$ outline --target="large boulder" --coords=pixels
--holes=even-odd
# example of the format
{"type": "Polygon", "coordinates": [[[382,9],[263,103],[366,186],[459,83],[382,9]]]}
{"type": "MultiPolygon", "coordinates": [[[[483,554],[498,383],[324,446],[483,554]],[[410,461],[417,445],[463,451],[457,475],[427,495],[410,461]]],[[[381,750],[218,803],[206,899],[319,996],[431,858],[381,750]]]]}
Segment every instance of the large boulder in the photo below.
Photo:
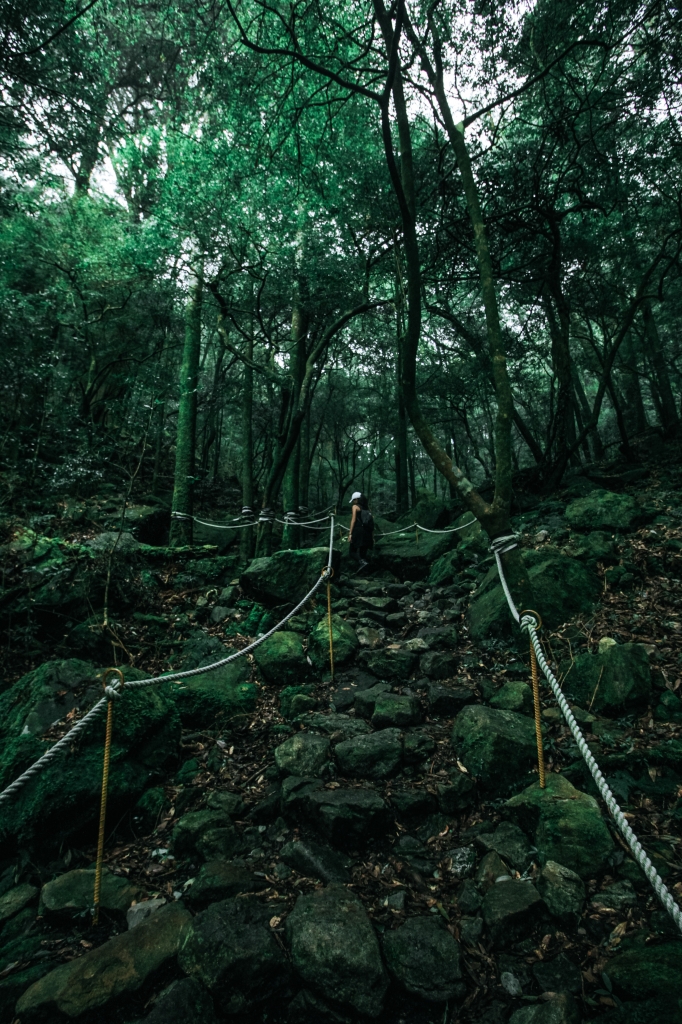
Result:
{"type": "Polygon", "coordinates": [[[507,801],[504,807],[505,814],[533,836],[541,865],[554,861],[574,871],[583,879],[592,878],[606,867],[608,859],[614,850],[614,842],[594,798],[578,790],[562,775],[552,773],[546,776],[546,788],[542,790],[537,782],[507,801]]]}
{"type": "MultiPolygon", "coordinates": [[[[184,727],[194,729],[224,727],[241,724],[254,711],[256,699],[256,687],[248,681],[250,672],[248,661],[243,657],[211,671],[182,680],[172,692],[184,727]]],[[[226,649],[222,647],[222,653],[203,659],[199,667],[210,664],[227,655],[226,649]]]]}
{"type": "MultiPolygon", "coordinates": [[[[334,662],[335,666],[340,666],[351,660],[359,648],[359,641],[355,631],[339,614],[333,614],[331,619],[334,662]]],[[[329,637],[329,623],[326,617],[318,622],[310,635],[308,647],[308,654],[315,668],[319,670],[328,669],[330,662],[329,637]]]]}
{"type": "MultiPolygon", "coordinates": [[[[41,891],[41,907],[44,914],[57,917],[72,917],[90,910],[93,904],[95,869],[76,869],[58,877],[45,884],[41,891]]],[[[113,875],[106,867],[101,875],[100,906],[104,911],[124,917],[132,902],[141,899],[143,891],[123,877],[113,875]]]]}
{"type": "Polygon", "coordinates": [[[401,766],[403,754],[402,734],[398,728],[387,728],[368,735],[360,735],[337,744],[335,748],[335,754],[341,774],[347,777],[374,779],[386,778],[396,773],[401,766]]]}
{"type": "Polygon", "coordinates": [[[586,653],[576,656],[572,662],[564,662],[560,667],[563,679],[563,690],[567,697],[583,707],[590,706],[595,713],[606,713],[621,712],[646,705],[651,695],[651,673],[648,654],[645,645],[630,643],[620,645],[601,643],[597,654],[586,653]]]}
{"type": "Polygon", "coordinates": [[[254,658],[260,671],[267,682],[282,686],[292,685],[309,675],[309,666],[303,648],[301,638],[297,633],[290,631],[284,631],[275,633],[254,649],[254,658]]]}
{"type": "MultiPolygon", "coordinates": [[[[545,625],[554,629],[575,614],[591,612],[599,596],[601,584],[595,573],[580,561],[548,546],[542,549],[524,551],[522,557],[528,571],[528,578],[534,594],[535,607],[539,610],[545,625]]],[[[510,633],[514,625],[499,579],[497,568],[492,566],[474,595],[469,607],[469,626],[472,639],[481,640],[510,633]]]]}
{"type": "MultiPolygon", "coordinates": [[[[413,526],[406,526],[404,531],[385,538],[375,535],[375,547],[373,553],[373,563],[381,569],[387,570],[402,580],[419,580],[427,577],[434,562],[457,545],[459,538],[458,533],[433,534],[420,531],[417,535],[413,526]]],[[[400,528],[393,525],[393,530],[400,528]]]]}
{"type": "Polygon", "coordinates": [[[407,991],[431,1002],[444,1002],[464,993],[458,944],[440,919],[432,916],[410,917],[401,928],[384,932],[382,943],[383,951],[389,972],[407,991]]]}
{"type": "MultiPolygon", "coordinates": [[[[79,743],[57,754],[40,773],[28,781],[11,801],[4,806],[0,822],[0,842],[25,844],[40,841],[57,846],[92,829],[98,813],[101,792],[102,760],[106,716],[104,712],[80,734],[79,743]]],[[[125,690],[115,704],[108,793],[108,813],[113,821],[126,813],[177,757],[181,732],[181,723],[170,684],[161,684],[125,690]]],[[[45,752],[45,744],[23,729],[24,711],[19,707],[27,692],[24,677],[0,697],[0,789],[9,784],[45,752]]],[[[135,669],[124,669],[127,679],[140,678],[143,674],[135,669]]],[[[92,697],[99,699],[102,690],[99,686],[92,697]]]]}
{"type": "Polygon", "coordinates": [[[193,919],[183,938],[178,956],[179,965],[186,974],[201,981],[214,997],[224,1014],[231,1016],[242,1012],[270,997],[288,982],[289,966],[285,955],[268,923],[278,908],[273,904],[262,904],[253,897],[244,897],[215,902],[193,919]]]}
{"type": "Polygon", "coordinates": [[[577,498],[568,505],[565,514],[568,525],[574,529],[587,530],[628,530],[634,526],[640,513],[634,498],[626,494],[621,494],[599,489],[583,497],[577,498]]]}
{"type": "Polygon", "coordinates": [[[133,994],[161,969],[174,961],[184,932],[191,920],[191,914],[179,903],[172,903],[157,911],[134,929],[115,936],[97,948],[58,967],[32,985],[18,1000],[16,1011],[21,1020],[27,1023],[48,1019],[77,1018],[133,994]]]}
{"type": "Polygon", "coordinates": [[[463,709],[457,717],[452,729],[451,740],[459,759],[472,774],[478,776],[484,788],[491,792],[502,793],[526,777],[537,756],[536,737],[532,719],[514,712],[493,709],[480,705],[469,705],[463,709]]]}
{"type": "Polygon", "coordinates": [[[307,895],[299,897],[293,911],[286,919],[286,934],[294,967],[304,983],[332,1002],[351,1009],[363,1016],[374,1018],[380,1015],[388,985],[376,936],[360,900],[344,886],[333,884],[307,895]]]}
{"type": "MultiPolygon", "coordinates": [[[[259,601],[270,603],[282,603],[297,604],[311,588],[328,562],[328,549],[320,547],[303,550],[288,549],[279,551],[270,556],[254,559],[240,577],[240,584],[245,593],[259,601]]],[[[337,577],[340,563],[340,553],[334,550],[332,563],[337,577]]]]}

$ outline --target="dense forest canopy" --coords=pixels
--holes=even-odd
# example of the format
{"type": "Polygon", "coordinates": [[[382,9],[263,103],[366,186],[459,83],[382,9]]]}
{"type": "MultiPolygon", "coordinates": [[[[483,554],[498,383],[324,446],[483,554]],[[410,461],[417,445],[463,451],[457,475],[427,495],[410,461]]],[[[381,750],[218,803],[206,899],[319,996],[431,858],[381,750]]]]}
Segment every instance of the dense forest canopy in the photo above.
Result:
{"type": "MultiPolygon", "coordinates": [[[[23,507],[31,494],[90,494],[111,474],[184,512],[266,506],[284,510],[341,503],[357,485],[382,512],[405,511],[424,486],[473,510],[491,535],[505,530],[515,488],[552,489],[568,469],[618,452],[635,461],[637,438],[653,428],[671,437],[679,428],[681,375],[680,19],[675,4],[621,0],[611,4],[443,2],[270,3],[257,0],[187,3],[99,1],[84,4],[3,3],[2,94],[0,99],[2,296],[0,454],[8,508],[23,507]]],[[[188,538],[188,524],[177,522],[176,541],[188,538]]]]}

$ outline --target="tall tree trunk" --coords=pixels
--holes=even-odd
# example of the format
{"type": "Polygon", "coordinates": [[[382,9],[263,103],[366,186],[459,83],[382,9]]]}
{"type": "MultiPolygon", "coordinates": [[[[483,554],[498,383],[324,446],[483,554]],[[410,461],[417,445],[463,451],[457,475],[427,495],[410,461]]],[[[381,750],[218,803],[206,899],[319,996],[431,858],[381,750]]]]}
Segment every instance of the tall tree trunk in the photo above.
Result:
{"type": "Polygon", "coordinates": [[[165,418],[165,399],[156,399],[156,429],[153,472],[151,489],[151,493],[155,496],[159,494],[161,468],[163,453],[163,449],[165,418]]]}
{"type": "MultiPolygon", "coordinates": [[[[590,422],[592,414],[583,385],[578,372],[575,371],[573,379],[574,386],[580,408],[583,425],[590,422]]],[[[589,439],[591,441],[595,460],[599,460],[603,458],[605,453],[604,446],[599,433],[598,426],[594,425],[586,436],[585,440],[589,439]]],[[[579,431],[583,432],[582,424],[579,431]]]]}
{"type": "MultiPolygon", "coordinates": [[[[247,363],[244,368],[242,407],[242,505],[249,508],[254,512],[253,448],[253,368],[247,363]]],[[[240,547],[240,559],[244,562],[249,561],[253,556],[255,545],[255,527],[247,526],[241,530],[240,547]]],[[[253,335],[250,333],[246,343],[246,354],[250,364],[253,359],[253,335]]]]}
{"type": "Polygon", "coordinates": [[[679,431],[679,420],[671,385],[669,373],[650,300],[643,302],[642,310],[647,342],[647,350],[654,370],[655,380],[660,400],[662,426],[667,436],[676,436],[679,431]]]}
{"type": "Polygon", "coordinates": [[[631,330],[627,335],[621,347],[621,363],[619,367],[622,379],[622,384],[625,407],[625,416],[628,432],[632,435],[638,435],[644,432],[648,426],[646,418],[639,377],[638,341],[631,330]]]}
{"type": "MultiPolygon", "coordinates": [[[[199,270],[190,291],[186,313],[185,333],[180,381],[173,501],[173,510],[191,516],[193,511],[193,494],[196,434],[198,372],[201,348],[202,270],[199,270]]],[[[192,519],[183,520],[172,518],[170,532],[170,545],[177,546],[193,543],[192,519]]]]}

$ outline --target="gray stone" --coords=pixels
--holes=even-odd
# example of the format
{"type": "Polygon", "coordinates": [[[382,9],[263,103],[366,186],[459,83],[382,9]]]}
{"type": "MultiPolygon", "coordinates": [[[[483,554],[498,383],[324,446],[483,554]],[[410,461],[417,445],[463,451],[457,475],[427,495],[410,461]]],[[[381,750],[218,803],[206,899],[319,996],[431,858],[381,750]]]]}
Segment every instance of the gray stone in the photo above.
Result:
{"type": "Polygon", "coordinates": [[[409,765],[421,764],[435,751],[435,741],[429,734],[417,729],[413,729],[404,733],[403,738],[403,752],[405,763],[409,765]]]}
{"type": "Polygon", "coordinates": [[[472,805],[474,797],[475,783],[469,774],[460,773],[453,776],[450,784],[438,784],[437,789],[439,810],[443,813],[453,815],[465,810],[472,805]]]}
{"type": "Polygon", "coordinates": [[[480,909],[482,901],[482,897],[475,883],[471,879],[466,879],[461,886],[457,896],[458,905],[463,914],[473,914],[480,909]]]}
{"type": "Polygon", "coordinates": [[[381,1012],[388,984],[373,928],[359,899],[345,887],[333,884],[298,899],[293,911],[286,919],[286,933],[293,966],[305,984],[334,1002],[351,1008],[364,1016],[377,1017],[381,1012]]]}
{"type": "Polygon", "coordinates": [[[469,771],[477,776],[485,789],[493,793],[502,793],[524,777],[536,760],[537,752],[534,725],[531,719],[513,712],[492,709],[481,705],[470,705],[461,711],[454,723],[451,738],[458,757],[469,771]]]}
{"type": "Polygon", "coordinates": [[[522,987],[520,982],[514,974],[508,971],[503,971],[500,975],[500,983],[509,996],[516,999],[522,995],[522,987]]]}
{"type": "Polygon", "coordinates": [[[436,798],[426,790],[414,788],[393,791],[390,795],[391,804],[400,818],[408,818],[422,816],[436,811],[436,798]]]}
{"type": "Polygon", "coordinates": [[[152,914],[161,909],[166,903],[165,898],[156,898],[143,901],[130,906],[126,913],[126,919],[129,931],[138,926],[152,914]]]}
{"type": "Polygon", "coordinates": [[[551,1000],[522,1008],[516,1011],[509,1020],[509,1024],[581,1024],[582,1016],[576,1003],[572,996],[565,994],[558,994],[551,1000]]]}
{"type": "Polygon", "coordinates": [[[137,991],[160,970],[174,961],[185,930],[190,925],[191,915],[180,903],[172,903],[158,911],[133,930],[115,936],[93,950],[56,968],[32,985],[18,1000],[16,1013],[26,1024],[45,1019],[77,1018],[115,1001],[121,1000],[137,991]]]}
{"type": "Polygon", "coordinates": [[[286,775],[319,777],[323,774],[329,763],[331,754],[329,741],[321,736],[307,732],[298,732],[276,748],[274,754],[275,762],[281,774],[286,775]]]}
{"type": "Polygon", "coordinates": [[[140,549],[140,545],[130,532],[125,532],[113,531],[111,532],[104,532],[85,542],[85,545],[95,552],[100,553],[109,553],[113,551],[119,555],[127,555],[135,553],[140,549]]]}
{"type": "MultiPolygon", "coordinates": [[[[329,550],[325,547],[301,550],[289,549],[281,550],[270,556],[255,559],[241,575],[240,584],[245,593],[259,601],[296,604],[303,597],[320,575],[321,570],[327,565],[329,550]]],[[[333,567],[338,578],[340,564],[340,552],[333,551],[333,567]]]]}
{"type": "Polygon", "coordinates": [[[188,890],[188,899],[194,905],[201,907],[237,896],[242,893],[252,892],[261,887],[261,882],[241,863],[219,859],[208,861],[202,865],[193,884],[188,890]]]}
{"type": "Polygon", "coordinates": [[[560,669],[564,678],[563,689],[568,698],[586,707],[590,706],[597,713],[614,713],[645,706],[651,695],[651,674],[648,654],[644,645],[630,643],[626,644],[600,644],[598,654],[580,654],[571,661],[562,663],[560,669]]]}
{"type": "Polygon", "coordinates": [[[580,968],[573,964],[562,951],[554,960],[543,960],[536,963],[532,969],[533,975],[541,990],[545,992],[567,993],[576,995],[582,992],[582,976],[580,968]]]}
{"type": "Polygon", "coordinates": [[[388,727],[396,727],[401,728],[418,724],[421,719],[421,708],[418,699],[414,696],[389,693],[382,693],[377,696],[372,717],[372,725],[377,729],[382,729],[388,727]]]}
{"type": "Polygon", "coordinates": [[[222,858],[228,858],[239,852],[242,848],[242,841],[240,836],[233,825],[229,823],[217,828],[211,828],[202,833],[196,842],[196,851],[200,857],[207,861],[222,858]]]}
{"type": "Polygon", "coordinates": [[[214,791],[209,796],[206,803],[208,809],[221,812],[231,818],[239,818],[244,810],[244,804],[240,795],[229,791],[214,791]]]}
{"type": "Polygon", "coordinates": [[[211,624],[219,624],[225,620],[229,616],[230,612],[228,608],[220,605],[216,605],[211,609],[210,620],[211,624]]]}
{"type": "Polygon", "coordinates": [[[533,712],[533,696],[531,688],[525,683],[520,681],[511,681],[504,684],[490,700],[490,707],[526,714],[533,712]]]}
{"type": "Polygon", "coordinates": [[[489,851],[482,859],[476,872],[475,879],[478,886],[484,892],[497,883],[499,879],[510,877],[508,868],[495,851],[489,851]]]}
{"type": "Polygon", "coordinates": [[[526,837],[519,827],[510,822],[503,822],[496,829],[494,833],[481,835],[476,840],[479,846],[488,851],[493,849],[509,864],[520,871],[525,869],[530,859],[530,845],[526,837]]]}
{"type": "MultiPolygon", "coordinates": [[[[71,917],[91,909],[93,905],[95,877],[95,869],[78,869],[66,873],[45,884],[41,891],[41,906],[44,913],[49,916],[71,917]]],[[[102,873],[100,896],[100,907],[107,912],[125,916],[133,901],[139,900],[144,893],[139,887],[129,882],[126,878],[114,875],[105,868],[102,873]]]]}
{"type": "Polygon", "coordinates": [[[150,1013],[144,1018],[144,1024],[217,1024],[213,1003],[210,995],[196,978],[183,978],[173,982],[159,994],[150,1013]]]}
{"type": "Polygon", "coordinates": [[[459,878],[463,879],[469,877],[474,871],[476,859],[476,855],[474,847],[469,845],[455,848],[450,851],[451,871],[459,878]]]}
{"type": "Polygon", "coordinates": [[[382,694],[390,691],[390,684],[386,683],[379,683],[374,686],[357,692],[355,696],[355,709],[357,714],[366,718],[371,718],[374,710],[377,699],[382,694]]]}
{"type": "Polygon", "coordinates": [[[454,675],[456,670],[456,666],[453,657],[449,653],[437,651],[430,651],[421,656],[420,661],[420,670],[425,676],[435,680],[446,679],[454,675]]]}
{"type": "Polygon", "coordinates": [[[382,798],[373,790],[358,787],[353,789],[320,790],[310,793],[307,803],[307,812],[311,822],[333,845],[343,849],[352,849],[383,831],[389,820],[388,808],[382,798]]]}
{"type": "Polygon", "coordinates": [[[338,741],[338,737],[345,739],[351,736],[366,734],[370,733],[370,727],[364,720],[341,714],[334,713],[326,715],[319,713],[314,713],[306,716],[305,725],[310,729],[315,729],[330,736],[336,735],[338,741]]]}
{"type": "Polygon", "coordinates": [[[211,993],[220,1006],[222,1014],[229,1016],[240,1013],[272,996],[287,983],[289,976],[288,962],[269,925],[270,918],[276,915],[277,905],[260,903],[252,896],[213,903],[194,918],[183,939],[178,955],[179,966],[188,976],[198,978],[211,993]]]}
{"type": "Polygon", "coordinates": [[[436,683],[428,683],[427,692],[430,714],[441,717],[452,717],[461,711],[464,706],[476,699],[473,691],[466,687],[454,687],[446,686],[436,683]]]}
{"type": "Polygon", "coordinates": [[[529,935],[542,915],[543,901],[532,882],[524,880],[499,881],[490,887],[483,899],[482,906],[483,919],[493,941],[497,945],[507,946],[520,939],[529,935]]]}
{"type": "Polygon", "coordinates": [[[481,937],[483,930],[483,920],[479,917],[464,916],[460,920],[460,934],[462,943],[469,947],[476,947],[481,937]]]}
{"type": "Polygon", "coordinates": [[[359,657],[360,664],[378,678],[384,680],[395,680],[401,682],[407,680],[417,663],[417,654],[405,648],[393,647],[389,647],[377,650],[363,650],[359,657]]]}
{"type": "Polygon", "coordinates": [[[22,884],[11,888],[0,897],[0,923],[1,923],[13,917],[30,904],[37,900],[39,890],[35,887],[27,883],[22,884]]]}
{"type": "Polygon", "coordinates": [[[393,978],[410,993],[430,1002],[444,1002],[464,993],[458,944],[442,922],[434,916],[410,917],[400,928],[384,932],[382,945],[388,969],[393,978]]]}
{"type": "MultiPolygon", "coordinates": [[[[389,728],[368,735],[356,737],[336,744],[335,754],[341,774],[347,777],[355,777],[373,779],[386,778],[396,773],[401,766],[403,749],[402,736],[399,729],[389,728]]],[[[298,774],[314,774],[311,772],[304,772],[298,774]]]]}
{"type": "Polygon", "coordinates": [[[615,883],[596,893],[591,902],[591,906],[622,912],[637,904],[637,896],[631,882],[627,879],[615,883]]]}
{"type": "Polygon", "coordinates": [[[172,837],[172,845],[175,856],[179,858],[190,857],[198,853],[198,844],[204,834],[214,829],[221,828],[233,829],[230,819],[224,813],[207,809],[188,813],[177,820],[174,827],[172,837]]]}
{"type": "Polygon", "coordinates": [[[550,913],[563,924],[574,924],[578,921],[584,906],[586,893],[584,883],[578,874],[570,869],[554,861],[547,861],[541,871],[537,881],[537,887],[547,906],[550,913]]]}
{"type": "Polygon", "coordinates": [[[327,884],[332,882],[343,883],[350,882],[349,861],[336,851],[325,845],[309,840],[287,842],[280,850],[280,858],[289,866],[305,876],[319,878],[327,884]]]}

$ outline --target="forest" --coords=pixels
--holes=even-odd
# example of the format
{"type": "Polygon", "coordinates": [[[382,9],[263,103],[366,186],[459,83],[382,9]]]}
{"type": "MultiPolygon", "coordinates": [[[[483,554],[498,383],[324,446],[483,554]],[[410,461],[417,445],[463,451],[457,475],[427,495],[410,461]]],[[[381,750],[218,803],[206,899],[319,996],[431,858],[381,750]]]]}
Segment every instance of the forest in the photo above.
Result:
{"type": "Polygon", "coordinates": [[[671,0],[174,0],[0,0],[0,1024],[76,1020],[84,1024],[319,1024],[589,1024],[668,1024],[682,1019],[682,105],[682,14],[671,0]],[[372,530],[353,525],[357,497],[371,510],[372,530]]]}

